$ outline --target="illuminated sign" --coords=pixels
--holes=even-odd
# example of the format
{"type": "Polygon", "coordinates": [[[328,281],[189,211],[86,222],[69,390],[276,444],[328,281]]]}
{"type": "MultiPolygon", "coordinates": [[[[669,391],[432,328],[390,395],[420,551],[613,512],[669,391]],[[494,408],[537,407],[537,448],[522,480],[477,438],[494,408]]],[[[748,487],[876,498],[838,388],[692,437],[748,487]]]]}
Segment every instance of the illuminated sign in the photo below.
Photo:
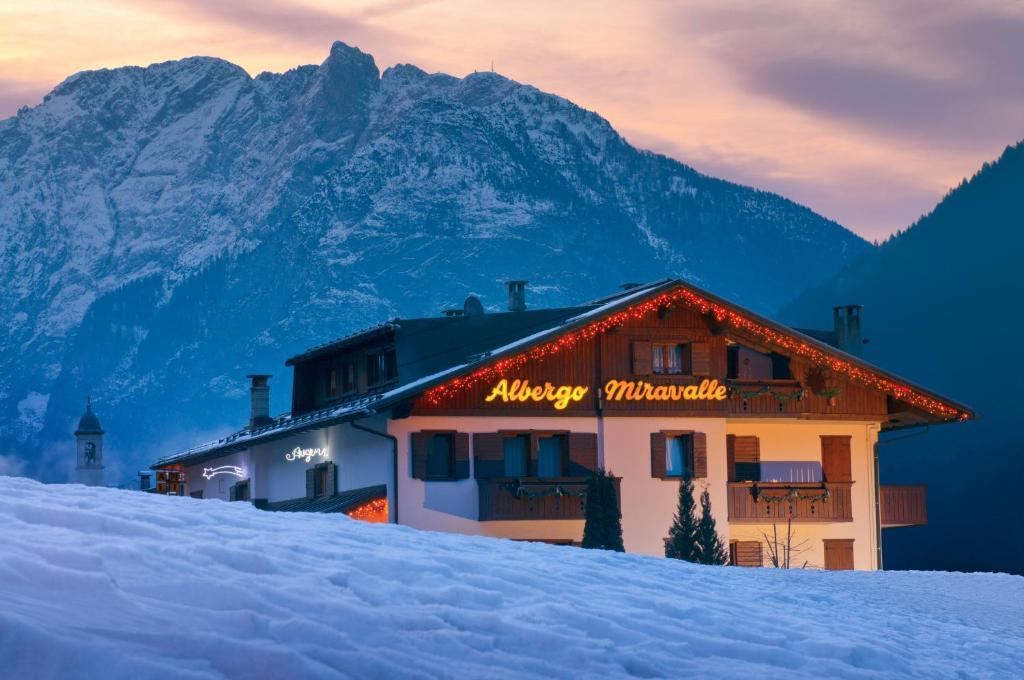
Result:
{"type": "Polygon", "coordinates": [[[512,380],[502,379],[485,399],[486,403],[500,398],[502,402],[521,402],[532,401],[537,402],[546,401],[553,402],[554,409],[561,410],[566,408],[570,402],[579,402],[590,389],[584,386],[555,386],[547,382],[543,385],[531,386],[528,380],[512,380]]]}
{"type": "Polygon", "coordinates": [[[655,385],[642,381],[613,380],[606,382],[604,393],[604,398],[609,401],[696,401],[701,400],[718,401],[725,400],[728,395],[728,388],[715,379],[705,379],[698,385],[655,385]]]}
{"type": "MultiPolygon", "coordinates": [[[[695,385],[657,385],[642,381],[631,381],[614,379],[608,381],[604,387],[603,398],[607,401],[718,401],[728,399],[728,387],[715,379],[705,379],[695,385]]],[[[541,385],[531,385],[528,380],[514,380],[502,379],[492,389],[484,401],[491,402],[498,400],[505,403],[514,402],[551,402],[555,410],[563,410],[571,403],[581,401],[590,389],[586,386],[554,385],[548,382],[541,385]]]]}
{"type": "Polygon", "coordinates": [[[285,460],[290,461],[302,460],[308,464],[313,458],[318,457],[326,459],[330,456],[327,448],[305,448],[295,447],[292,451],[285,454],[285,460]]]}
{"type": "Polygon", "coordinates": [[[230,465],[226,465],[213,468],[204,468],[202,476],[208,480],[220,474],[230,474],[242,479],[245,476],[242,468],[230,465]]]}

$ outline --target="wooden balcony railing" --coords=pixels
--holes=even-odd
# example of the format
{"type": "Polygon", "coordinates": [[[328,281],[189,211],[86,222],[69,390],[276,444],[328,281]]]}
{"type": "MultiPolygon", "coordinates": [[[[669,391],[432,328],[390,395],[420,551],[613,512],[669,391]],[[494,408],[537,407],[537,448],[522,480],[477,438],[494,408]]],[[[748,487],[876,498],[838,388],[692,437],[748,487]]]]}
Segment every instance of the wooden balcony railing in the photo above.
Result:
{"type": "MultiPolygon", "coordinates": [[[[565,478],[506,478],[478,479],[479,495],[479,521],[509,520],[584,519],[587,479],[578,477],[565,478]]],[[[621,478],[614,478],[615,489],[619,492],[621,478]]]]}
{"type": "Polygon", "coordinates": [[[728,518],[730,522],[777,522],[791,519],[795,522],[849,522],[853,520],[852,513],[851,482],[824,484],[820,483],[730,482],[728,486],[728,518]],[[822,498],[827,489],[827,498],[822,498]]]}
{"type": "Polygon", "coordinates": [[[883,527],[911,526],[927,524],[926,499],[926,487],[922,485],[907,485],[903,486],[889,485],[882,485],[880,489],[880,505],[881,523],[883,527]]]}

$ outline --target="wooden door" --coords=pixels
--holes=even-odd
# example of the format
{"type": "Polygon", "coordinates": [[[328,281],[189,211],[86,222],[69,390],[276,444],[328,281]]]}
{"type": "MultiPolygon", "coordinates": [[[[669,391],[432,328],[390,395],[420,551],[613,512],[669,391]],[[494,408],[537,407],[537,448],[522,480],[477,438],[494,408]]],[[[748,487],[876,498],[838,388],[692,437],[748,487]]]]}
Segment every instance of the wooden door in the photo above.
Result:
{"type": "Polygon", "coordinates": [[[822,467],[825,482],[852,482],[851,450],[851,436],[821,436],[822,467]]]}
{"type": "Polygon", "coordinates": [[[854,569],[853,547],[854,539],[824,539],[824,558],[826,570],[850,570],[854,569]]]}

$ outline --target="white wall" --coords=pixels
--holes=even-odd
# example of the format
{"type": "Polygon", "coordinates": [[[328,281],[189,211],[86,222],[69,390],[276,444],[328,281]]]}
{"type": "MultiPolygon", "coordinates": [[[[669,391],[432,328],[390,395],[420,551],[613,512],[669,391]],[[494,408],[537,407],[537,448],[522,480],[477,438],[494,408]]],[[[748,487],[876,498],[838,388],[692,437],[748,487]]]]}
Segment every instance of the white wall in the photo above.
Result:
{"type": "Polygon", "coordinates": [[[689,430],[706,433],[708,449],[708,478],[694,480],[694,495],[697,502],[704,488],[709,488],[713,514],[720,534],[726,541],[727,527],[725,420],[720,418],[612,417],[604,419],[604,461],[606,469],[622,478],[621,487],[623,514],[622,521],[624,545],[627,551],[664,557],[664,543],[678,505],[679,481],[651,477],[650,433],[666,430],[689,430]]]}
{"type": "Polygon", "coordinates": [[[236,483],[245,479],[250,479],[250,489],[252,489],[252,476],[254,471],[249,451],[240,451],[195,465],[186,468],[186,494],[191,494],[197,491],[203,491],[203,499],[214,499],[229,500],[229,489],[236,483]],[[203,475],[204,470],[208,468],[216,468],[221,466],[235,466],[242,470],[242,477],[229,473],[218,474],[207,480],[203,475]]]}
{"type": "MultiPolygon", "coordinates": [[[[240,479],[232,475],[219,475],[210,480],[203,479],[203,469],[225,465],[235,465],[242,468],[250,480],[250,497],[274,502],[304,497],[306,492],[305,481],[306,469],[329,460],[338,466],[338,492],[382,484],[389,486],[389,505],[393,505],[392,445],[389,439],[357,430],[345,424],[300,433],[283,439],[255,446],[248,450],[230,454],[187,468],[187,493],[203,489],[205,498],[218,498],[228,500],[228,488],[240,479]],[[307,463],[304,459],[289,461],[285,455],[297,448],[322,448],[328,451],[327,457],[314,457],[307,463]]],[[[386,419],[382,417],[363,419],[361,424],[383,432],[386,427],[386,419]]]]}
{"type": "Polygon", "coordinates": [[[501,521],[479,522],[479,498],[474,466],[472,435],[470,439],[470,477],[466,480],[425,482],[411,477],[411,433],[423,430],[454,430],[468,433],[507,430],[569,430],[575,432],[597,432],[597,420],[593,418],[493,417],[461,417],[417,416],[388,422],[389,432],[399,440],[399,521],[403,524],[423,529],[524,539],[559,539],[582,540],[583,520],[501,521]]]}

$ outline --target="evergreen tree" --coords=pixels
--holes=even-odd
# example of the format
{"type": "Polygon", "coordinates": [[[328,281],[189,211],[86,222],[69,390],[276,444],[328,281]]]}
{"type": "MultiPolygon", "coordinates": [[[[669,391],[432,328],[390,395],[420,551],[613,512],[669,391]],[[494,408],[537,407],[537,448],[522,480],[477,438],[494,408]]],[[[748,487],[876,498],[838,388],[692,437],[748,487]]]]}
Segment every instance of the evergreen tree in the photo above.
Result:
{"type": "Polygon", "coordinates": [[[665,552],[666,557],[694,562],[698,561],[697,529],[698,525],[695,513],[695,505],[693,497],[693,483],[689,477],[685,477],[680,480],[678,505],[676,514],[669,532],[669,539],[666,545],[665,552]]]}
{"type": "Polygon", "coordinates": [[[604,549],[623,552],[624,548],[622,539],[621,516],[613,476],[600,468],[588,481],[585,509],[585,523],[582,546],[586,548],[604,549]]]}
{"type": "Polygon", "coordinates": [[[697,563],[722,565],[727,563],[727,553],[724,545],[717,532],[715,520],[711,513],[711,504],[708,490],[704,489],[700,499],[701,514],[697,529],[696,539],[697,549],[697,563]]]}

